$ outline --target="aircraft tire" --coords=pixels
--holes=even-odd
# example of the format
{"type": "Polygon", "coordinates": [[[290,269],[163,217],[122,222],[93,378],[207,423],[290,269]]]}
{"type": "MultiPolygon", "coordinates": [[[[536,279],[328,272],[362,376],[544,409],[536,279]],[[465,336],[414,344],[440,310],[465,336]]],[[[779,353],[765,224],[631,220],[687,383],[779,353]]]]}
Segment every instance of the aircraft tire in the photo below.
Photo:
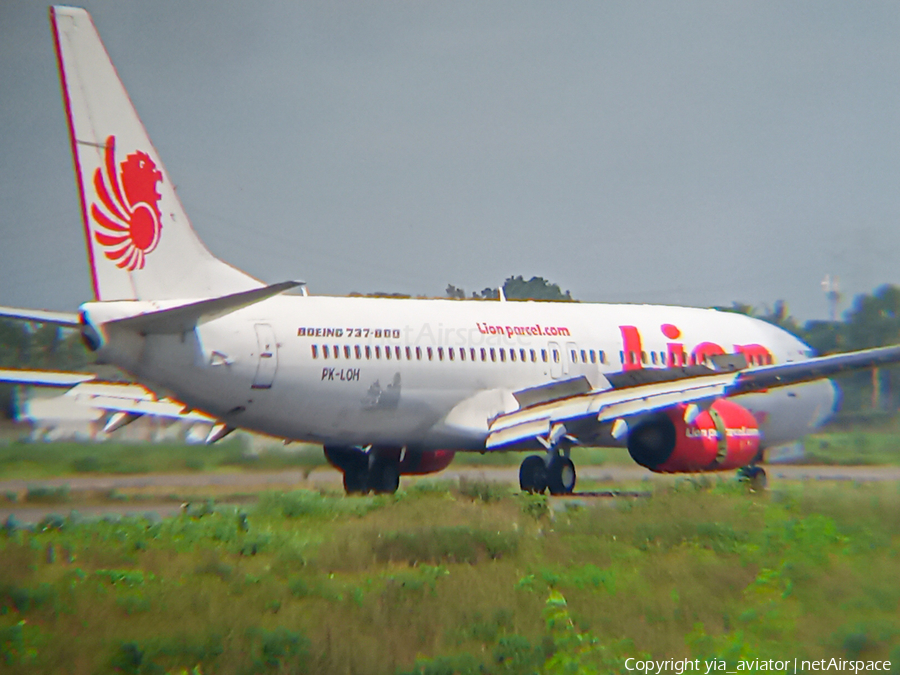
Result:
{"type": "Polygon", "coordinates": [[[382,494],[392,494],[396,492],[399,487],[399,468],[396,462],[388,461],[378,461],[371,468],[369,479],[369,484],[375,493],[382,494]]]}
{"type": "Polygon", "coordinates": [[[547,469],[547,483],[551,494],[556,495],[567,494],[571,494],[574,489],[577,477],[574,464],[569,458],[559,456],[553,459],[550,465],[547,469]]]}
{"type": "Polygon", "coordinates": [[[535,494],[539,494],[543,493],[547,486],[547,473],[543,458],[537,455],[532,455],[525,458],[521,464],[519,473],[520,485],[520,489],[524,492],[535,494]]]}
{"type": "Polygon", "coordinates": [[[368,490],[368,472],[364,466],[362,467],[348,467],[343,474],[343,484],[345,491],[348,495],[353,494],[365,494],[368,490]]]}
{"type": "Polygon", "coordinates": [[[751,490],[756,491],[764,491],[767,487],[768,483],[766,471],[762,467],[756,466],[745,466],[738,470],[738,479],[747,483],[751,490]]]}

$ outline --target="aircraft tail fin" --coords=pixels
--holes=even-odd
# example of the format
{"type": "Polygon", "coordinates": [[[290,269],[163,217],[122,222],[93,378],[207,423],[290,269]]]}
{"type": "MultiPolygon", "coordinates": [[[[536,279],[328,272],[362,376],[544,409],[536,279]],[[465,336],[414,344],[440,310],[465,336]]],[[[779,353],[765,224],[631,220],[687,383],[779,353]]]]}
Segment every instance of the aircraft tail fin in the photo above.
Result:
{"type": "Polygon", "coordinates": [[[50,8],[50,13],[80,197],[95,296],[97,300],[162,300],[211,297],[262,287],[261,283],[213,256],[197,237],[179,201],[172,182],[162,164],[103,45],[88,13],[84,9],[58,6],[50,8]]]}

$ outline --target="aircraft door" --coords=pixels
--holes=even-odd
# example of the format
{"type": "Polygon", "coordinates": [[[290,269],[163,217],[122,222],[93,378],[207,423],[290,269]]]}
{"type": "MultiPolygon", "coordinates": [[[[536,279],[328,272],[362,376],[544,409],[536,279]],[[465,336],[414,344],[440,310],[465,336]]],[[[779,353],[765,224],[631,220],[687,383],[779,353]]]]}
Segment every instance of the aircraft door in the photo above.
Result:
{"type": "Polygon", "coordinates": [[[272,386],[277,369],[277,359],[278,347],[273,329],[269,324],[254,324],[258,343],[258,362],[256,374],[252,385],[252,389],[268,389],[272,386]]]}
{"type": "Polygon", "coordinates": [[[564,362],[564,358],[565,358],[559,343],[550,341],[548,344],[548,356],[550,368],[550,374],[552,379],[559,379],[563,376],[565,367],[564,362]]]}

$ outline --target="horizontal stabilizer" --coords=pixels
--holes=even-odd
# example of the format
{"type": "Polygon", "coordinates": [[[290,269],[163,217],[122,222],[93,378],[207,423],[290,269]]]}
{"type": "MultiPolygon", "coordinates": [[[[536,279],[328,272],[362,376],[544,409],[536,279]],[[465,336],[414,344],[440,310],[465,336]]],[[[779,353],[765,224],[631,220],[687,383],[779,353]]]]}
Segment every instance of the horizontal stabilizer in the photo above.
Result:
{"type": "Polygon", "coordinates": [[[68,312],[61,312],[44,310],[24,309],[9,307],[0,307],[0,317],[68,327],[79,327],[79,318],[77,314],[68,312]]]}
{"type": "Polygon", "coordinates": [[[32,370],[6,369],[0,369],[0,382],[39,386],[64,387],[71,387],[84,382],[88,382],[97,379],[94,375],[86,373],[32,370]]]}
{"type": "Polygon", "coordinates": [[[109,322],[108,326],[131,330],[144,334],[175,334],[191,331],[197,324],[219,318],[243,308],[261,302],[305,283],[300,281],[287,281],[265,287],[158,310],[109,322]]]}

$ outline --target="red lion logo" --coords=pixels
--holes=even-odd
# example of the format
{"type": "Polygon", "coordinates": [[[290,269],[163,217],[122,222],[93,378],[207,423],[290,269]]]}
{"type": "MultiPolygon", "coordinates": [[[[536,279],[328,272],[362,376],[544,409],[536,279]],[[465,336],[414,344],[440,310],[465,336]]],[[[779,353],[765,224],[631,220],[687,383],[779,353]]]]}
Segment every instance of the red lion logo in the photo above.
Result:
{"type": "Polygon", "coordinates": [[[105,149],[105,165],[95,171],[93,182],[98,197],[105,211],[96,203],[91,204],[91,213],[98,226],[94,233],[94,238],[104,249],[105,256],[120,268],[130,271],[143,268],[146,255],[152,252],[158,244],[162,227],[158,203],[161,197],[157,190],[157,184],[162,181],[162,174],[147,153],[138,151],[127,156],[116,173],[115,158],[115,136],[108,136],[105,149]]]}

